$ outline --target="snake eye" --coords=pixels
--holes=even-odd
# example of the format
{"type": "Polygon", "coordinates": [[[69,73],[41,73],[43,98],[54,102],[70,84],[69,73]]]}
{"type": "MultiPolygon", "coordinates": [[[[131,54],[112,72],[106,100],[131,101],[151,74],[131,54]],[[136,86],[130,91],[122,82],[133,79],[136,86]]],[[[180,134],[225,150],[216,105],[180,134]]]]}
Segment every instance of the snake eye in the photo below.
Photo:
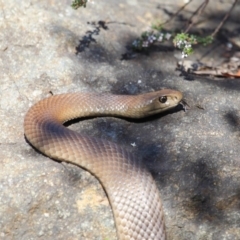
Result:
{"type": "Polygon", "coordinates": [[[162,103],[166,103],[167,99],[167,96],[161,96],[160,98],[159,96],[159,101],[162,103]]]}

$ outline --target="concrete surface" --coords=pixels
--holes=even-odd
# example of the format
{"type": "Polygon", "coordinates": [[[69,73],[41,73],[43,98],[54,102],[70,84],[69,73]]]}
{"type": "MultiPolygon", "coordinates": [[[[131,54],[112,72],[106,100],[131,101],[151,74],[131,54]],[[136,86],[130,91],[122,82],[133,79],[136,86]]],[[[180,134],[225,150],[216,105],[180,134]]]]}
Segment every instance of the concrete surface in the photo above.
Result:
{"type": "Polygon", "coordinates": [[[156,48],[147,55],[138,55],[129,61],[121,61],[122,54],[126,52],[126,46],[150,26],[156,18],[167,19],[167,15],[162,10],[163,6],[174,12],[182,5],[182,1],[139,2],[131,0],[90,2],[86,9],[72,10],[69,0],[33,0],[13,1],[0,1],[0,67],[1,71],[0,90],[0,113],[1,119],[0,152],[0,239],[9,240],[51,239],[110,240],[117,239],[112,213],[106,196],[99,182],[89,173],[76,166],[56,162],[38,153],[27,144],[24,138],[23,127],[24,116],[30,106],[39,100],[50,95],[50,91],[55,94],[64,92],[85,91],[134,94],[166,88],[173,88],[182,91],[191,109],[186,112],[182,111],[162,115],[142,121],[129,121],[124,119],[106,118],[97,118],[71,125],[71,128],[121,144],[143,158],[158,184],[163,202],[169,240],[235,240],[240,239],[240,151],[239,147],[240,135],[240,81],[233,79],[216,79],[208,77],[195,77],[194,81],[187,81],[175,70],[177,61],[171,49],[165,50],[156,48]],[[89,31],[95,31],[97,26],[86,22],[108,21],[107,29],[100,29],[99,35],[91,35],[96,39],[76,55],[76,48],[84,45],[89,38],[89,31]]]}

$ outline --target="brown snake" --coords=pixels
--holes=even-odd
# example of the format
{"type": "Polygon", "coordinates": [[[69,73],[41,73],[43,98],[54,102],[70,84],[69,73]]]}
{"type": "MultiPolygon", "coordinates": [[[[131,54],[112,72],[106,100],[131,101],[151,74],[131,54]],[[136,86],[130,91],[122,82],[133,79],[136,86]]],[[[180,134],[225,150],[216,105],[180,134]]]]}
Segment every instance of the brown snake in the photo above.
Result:
{"type": "Polygon", "coordinates": [[[57,160],[73,163],[87,170],[93,174],[99,179],[107,194],[113,210],[119,240],[164,240],[166,237],[162,206],[159,191],[151,175],[140,161],[129,152],[122,147],[106,140],[100,139],[77,133],[63,126],[63,123],[75,118],[90,116],[116,116],[134,118],[140,118],[159,113],[172,108],[178,105],[182,99],[182,93],[177,91],[166,89],[134,96],[87,93],[74,93],[55,95],[40,101],[30,108],[25,117],[24,124],[25,135],[28,141],[37,149],[46,155],[57,160]]]}

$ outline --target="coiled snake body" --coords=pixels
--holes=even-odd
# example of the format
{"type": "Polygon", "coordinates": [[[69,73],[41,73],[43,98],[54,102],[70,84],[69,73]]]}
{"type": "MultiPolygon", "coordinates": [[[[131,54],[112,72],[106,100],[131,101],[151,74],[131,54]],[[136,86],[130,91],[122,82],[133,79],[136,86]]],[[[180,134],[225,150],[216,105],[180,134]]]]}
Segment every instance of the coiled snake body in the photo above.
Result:
{"type": "Polygon", "coordinates": [[[51,158],[76,164],[86,169],[96,176],[104,187],[113,210],[119,240],[164,240],[166,238],[162,206],[158,190],[151,174],[147,171],[139,160],[119,145],[104,140],[91,137],[77,133],[63,126],[63,123],[75,118],[90,116],[104,116],[108,115],[135,118],[140,118],[161,112],[174,107],[179,104],[182,98],[181,92],[167,89],[158,91],[134,96],[101,94],[89,93],[74,93],[55,95],[40,101],[30,108],[25,117],[24,125],[25,135],[28,141],[37,149],[51,158]]]}

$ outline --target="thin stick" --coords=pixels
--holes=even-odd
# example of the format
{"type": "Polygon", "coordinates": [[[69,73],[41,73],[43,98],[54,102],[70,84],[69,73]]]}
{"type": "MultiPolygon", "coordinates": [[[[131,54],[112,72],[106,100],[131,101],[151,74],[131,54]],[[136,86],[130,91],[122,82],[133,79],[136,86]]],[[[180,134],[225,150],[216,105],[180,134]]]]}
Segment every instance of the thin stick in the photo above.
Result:
{"type": "Polygon", "coordinates": [[[228,17],[229,17],[231,12],[235,6],[237,4],[238,0],[235,0],[235,1],[232,6],[229,10],[225,15],[223,19],[215,30],[211,35],[213,37],[214,37],[226,21],[228,17]]]}
{"type": "Polygon", "coordinates": [[[190,19],[189,18],[189,22],[190,22],[188,26],[184,32],[185,33],[186,33],[190,30],[194,23],[194,21],[192,21],[193,17],[197,14],[196,18],[198,18],[202,13],[205,8],[209,2],[209,0],[205,0],[197,9],[192,15],[190,19]]]}
{"type": "Polygon", "coordinates": [[[167,20],[163,23],[160,25],[164,25],[169,22],[173,20],[186,6],[192,2],[192,0],[191,0],[188,2],[180,8],[177,12],[172,15],[170,19],[167,20]]]}

